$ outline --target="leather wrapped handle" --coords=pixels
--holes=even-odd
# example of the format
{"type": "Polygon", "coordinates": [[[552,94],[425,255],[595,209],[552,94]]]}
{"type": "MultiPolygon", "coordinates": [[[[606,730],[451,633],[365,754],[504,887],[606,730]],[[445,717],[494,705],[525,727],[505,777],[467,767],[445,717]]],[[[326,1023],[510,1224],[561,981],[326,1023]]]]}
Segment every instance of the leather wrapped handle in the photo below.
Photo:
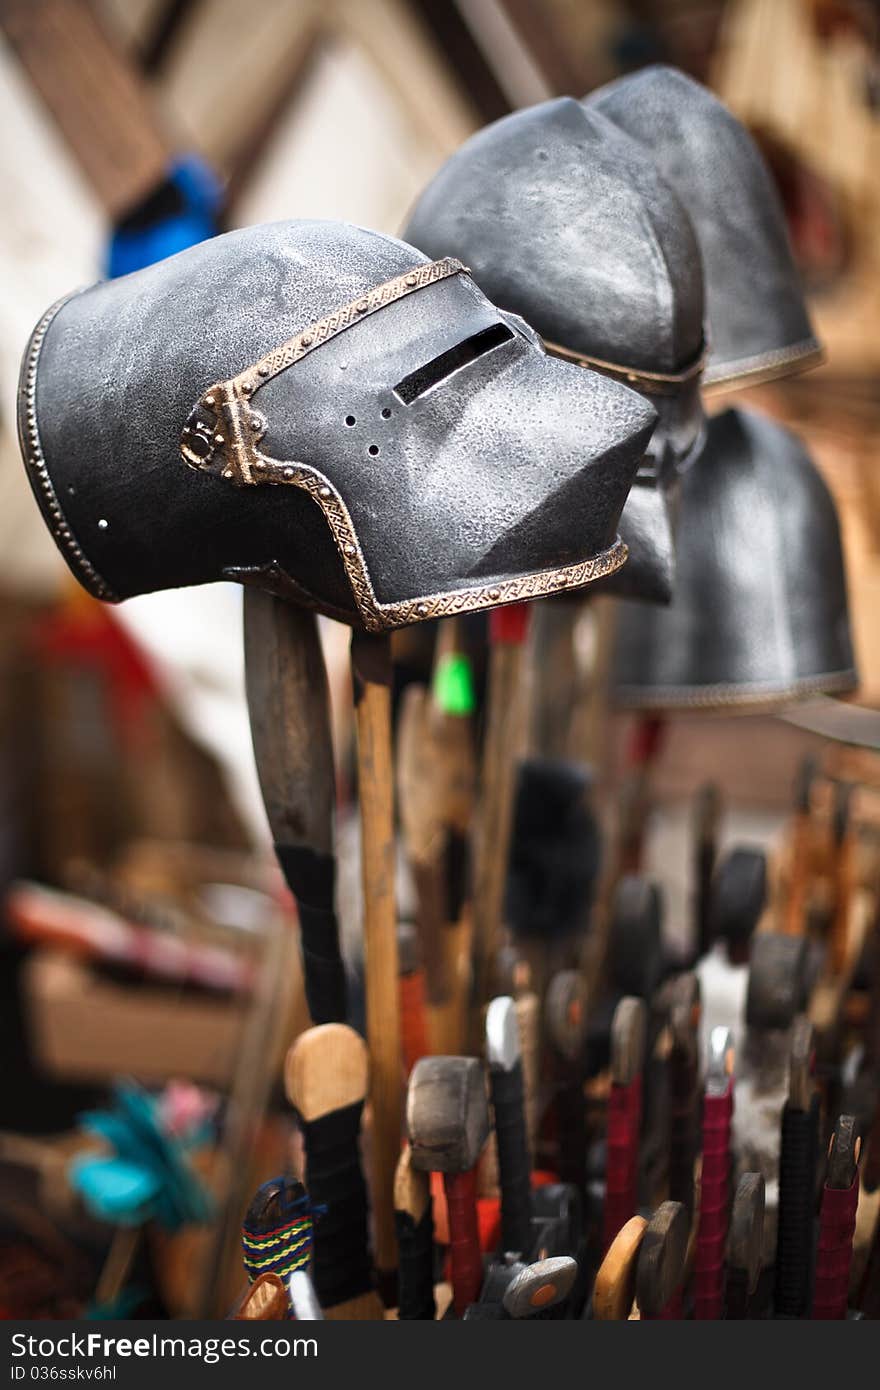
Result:
{"type": "Polygon", "coordinates": [[[608,1105],[606,1188],[603,1221],[603,1249],[606,1253],[615,1237],[625,1224],[636,1212],[638,1201],[638,1166],[642,1103],[642,1077],[638,1074],[628,1085],[612,1084],[608,1105]]]}
{"type": "Polygon", "coordinates": [[[490,1085],[496,1133],[501,1194],[502,1247],[504,1251],[516,1252],[526,1259],[531,1246],[531,1194],[530,1163],[525,1120],[523,1071],[521,1061],[517,1061],[509,1071],[500,1066],[490,1068],[490,1085]]]}
{"type": "Polygon", "coordinates": [[[703,1150],[700,1209],[696,1251],[695,1274],[694,1318],[700,1320],[719,1319],[723,1313],[724,1252],[728,1229],[730,1186],[730,1133],[733,1104],[733,1088],[730,1082],[723,1096],[705,1095],[703,1106],[703,1150]]]}
{"type": "Polygon", "coordinates": [[[326,1206],[326,1212],[316,1216],[314,1230],[314,1282],[320,1305],[328,1309],[374,1289],[369,1247],[367,1191],[360,1160],[359,1135],[363,1104],[359,1102],[309,1122],[301,1121],[306,1153],[306,1175],[309,1193],[315,1206],[326,1206]]]}
{"type": "Polygon", "coordinates": [[[841,1320],[846,1318],[850,1272],[859,1192],[859,1178],[857,1172],[849,1189],[836,1189],[825,1185],[821,1202],[812,1317],[817,1320],[841,1320]]]}
{"type": "Polygon", "coordinates": [[[400,1320],[434,1320],[436,1312],[433,1281],[433,1221],[430,1204],[421,1218],[417,1223],[408,1212],[395,1211],[395,1222],[399,1255],[398,1283],[399,1295],[398,1316],[400,1320]]]}
{"type": "Polygon", "coordinates": [[[788,1318],[806,1318],[809,1312],[810,1275],[812,1256],[814,1200],[819,1140],[819,1099],[814,1095],[809,1109],[805,1110],[786,1104],[782,1116],[774,1306],[776,1315],[788,1318]]]}
{"type": "Polygon", "coordinates": [[[298,846],[287,846],[276,843],[274,849],[286,883],[297,904],[306,999],[311,1019],[316,1024],[347,1021],[347,989],[344,962],[341,954],[338,923],[333,904],[335,882],[335,867],[332,859],[298,846]]]}
{"type": "Polygon", "coordinates": [[[478,1301],[483,1279],[482,1259],[479,1241],[476,1200],[476,1178],[475,1169],[461,1173],[444,1173],[444,1183],[449,1221],[451,1276],[454,1309],[457,1317],[462,1318],[469,1305],[478,1301]]]}

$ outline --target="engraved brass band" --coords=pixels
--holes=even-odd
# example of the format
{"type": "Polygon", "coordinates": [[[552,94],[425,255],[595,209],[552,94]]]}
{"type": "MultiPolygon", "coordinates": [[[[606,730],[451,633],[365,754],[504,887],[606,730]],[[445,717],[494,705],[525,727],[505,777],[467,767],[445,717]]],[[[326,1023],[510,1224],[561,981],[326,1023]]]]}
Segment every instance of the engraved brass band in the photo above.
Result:
{"type": "MultiPolygon", "coordinates": [[[[239,485],[286,484],[305,490],[321,508],[343,562],[361,620],[368,631],[381,631],[419,621],[538,597],[580,586],[620,569],[628,553],[619,537],[608,549],[586,561],[514,578],[386,604],[378,600],[350,513],[340,492],[319,469],[299,461],[279,461],[261,453],[258,447],[268,425],[252,401],[261,386],[353,324],[410,293],[448,277],[467,272],[467,267],[452,257],[419,266],[379,286],[308,327],[233,378],[207,389],[193,409],[181,436],[180,453],[186,464],[239,485]]],[[[233,576],[247,582],[284,584],[284,569],[273,564],[271,574],[258,571],[233,576]]]]}
{"type": "Polygon", "coordinates": [[[191,413],[181,435],[180,452],[185,463],[198,470],[216,473],[240,485],[268,482],[294,482],[291,467],[259,454],[258,445],[266,429],[266,420],[250,403],[257,390],[285,370],[356,323],[405,296],[451,276],[467,272],[468,268],[455,258],[446,258],[420,265],[372,289],[323,318],[311,324],[233,378],[207,389],[191,413]]]}
{"type": "Polygon", "coordinates": [[[707,349],[705,343],[696,359],[679,373],[654,372],[609,362],[577,352],[545,339],[544,346],[548,353],[559,358],[612,377],[648,395],[674,395],[703,372],[707,357],[707,349]]]}

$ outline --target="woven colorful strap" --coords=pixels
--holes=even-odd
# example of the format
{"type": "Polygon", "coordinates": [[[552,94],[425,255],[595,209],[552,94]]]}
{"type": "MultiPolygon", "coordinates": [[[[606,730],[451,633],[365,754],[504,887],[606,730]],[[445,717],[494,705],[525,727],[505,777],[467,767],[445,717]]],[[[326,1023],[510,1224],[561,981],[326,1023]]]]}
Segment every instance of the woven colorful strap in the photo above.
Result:
{"type": "Polygon", "coordinates": [[[311,1262],[313,1247],[313,1207],[307,1195],[294,1204],[295,1209],[290,1221],[272,1230],[262,1231],[245,1223],[242,1228],[243,1263],[251,1283],[263,1273],[274,1273],[283,1279],[296,1270],[307,1267],[311,1262]]]}

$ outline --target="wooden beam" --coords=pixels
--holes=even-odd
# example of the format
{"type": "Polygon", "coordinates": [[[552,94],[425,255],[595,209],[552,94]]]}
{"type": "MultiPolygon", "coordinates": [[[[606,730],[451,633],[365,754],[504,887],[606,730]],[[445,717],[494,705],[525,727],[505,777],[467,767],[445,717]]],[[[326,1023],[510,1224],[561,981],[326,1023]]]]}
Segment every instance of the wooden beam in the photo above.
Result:
{"type": "Polygon", "coordinates": [[[2,30],[67,141],[82,170],[110,216],[115,220],[144,197],[163,177],[171,148],[154,110],[146,88],[137,71],[100,25],[89,6],[81,0],[3,0],[0,10],[2,30]]]}

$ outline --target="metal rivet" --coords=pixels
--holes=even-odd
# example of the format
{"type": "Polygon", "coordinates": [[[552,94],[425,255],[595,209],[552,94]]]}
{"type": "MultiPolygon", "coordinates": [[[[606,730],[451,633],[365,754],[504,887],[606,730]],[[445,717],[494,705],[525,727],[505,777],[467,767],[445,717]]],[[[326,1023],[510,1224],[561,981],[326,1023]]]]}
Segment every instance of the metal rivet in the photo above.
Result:
{"type": "Polygon", "coordinates": [[[98,525],[99,529],[105,530],[109,527],[109,523],[106,519],[102,518],[98,520],[98,525]]]}
{"type": "Polygon", "coordinates": [[[417,606],[417,613],[423,616],[428,613],[428,606],[424,603],[419,603],[417,606]]]}
{"type": "Polygon", "coordinates": [[[214,434],[214,442],[219,445],[221,445],[225,442],[223,434],[214,434]]]}
{"type": "Polygon", "coordinates": [[[322,498],[329,498],[331,494],[331,490],[327,485],[320,487],[319,493],[322,498]]]}
{"type": "Polygon", "coordinates": [[[215,402],[215,397],[212,395],[207,395],[205,398],[205,405],[213,406],[215,402]]]}
{"type": "Polygon", "coordinates": [[[301,340],[303,347],[308,347],[312,345],[313,339],[312,334],[304,334],[301,340]]]}
{"type": "Polygon", "coordinates": [[[489,596],[493,601],[500,598],[500,590],[494,588],[489,591],[489,596]]]}
{"type": "Polygon", "coordinates": [[[367,311],[368,307],[368,302],[365,298],[356,305],[356,311],[359,313],[363,313],[367,311]]]}
{"type": "Polygon", "coordinates": [[[345,549],[346,553],[353,556],[356,552],[356,546],[350,542],[346,544],[345,549]]]}
{"type": "Polygon", "coordinates": [[[258,375],[262,377],[268,377],[270,373],[270,370],[268,366],[263,365],[258,368],[258,375]]]}
{"type": "Polygon", "coordinates": [[[417,278],[416,274],[412,273],[407,275],[405,281],[406,285],[412,287],[417,283],[417,278]]]}
{"type": "Polygon", "coordinates": [[[252,429],[256,430],[260,428],[262,423],[261,418],[255,414],[249,417],[249,424],[252,429]]]}
{"type": "Polygon", "coordinates": [[[243,382],[241,388],[242,395],[246,397],[250,395],[254,388],[253,384],[249,382],[243,382]]]}
{"type": "Polygon", "coordinates": [[[227,479],[232,479],[233,473],[231,468],[225,468],[223,472],[222,476],[227,479]]]}
{"type": "Polygon", "coordinates": [[[291,467],[285,467],[283,470],[283,477],[288,480],[293,480],[296,476],[296,471],[291,467]]]}

